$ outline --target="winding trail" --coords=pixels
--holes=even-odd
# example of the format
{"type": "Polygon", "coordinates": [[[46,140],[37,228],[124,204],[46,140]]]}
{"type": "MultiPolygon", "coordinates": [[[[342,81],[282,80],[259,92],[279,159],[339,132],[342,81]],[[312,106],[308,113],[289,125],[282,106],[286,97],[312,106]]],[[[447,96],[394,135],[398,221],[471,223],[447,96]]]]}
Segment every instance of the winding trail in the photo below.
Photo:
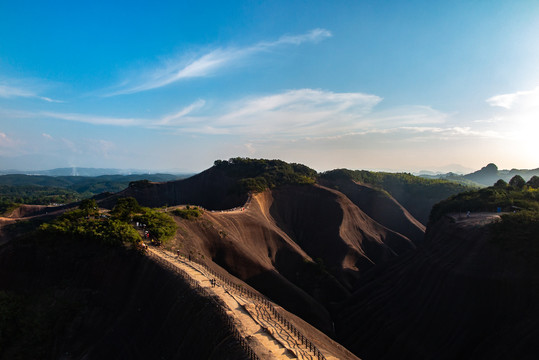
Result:
{"type": "Polygon", "coordinates": [[[226,313],[233,321],[235,327],[260,359],[303,359],[310,360],[337,359],[332,356],[325,356],[272,306],[267,299],[261,300],[249,295],[249,291],[245,291],[239,286],[234,286],[211,273],[206,267],[188,260],[182,257],[178,257],[167,251],[154,248],[147,248],[151,255],[157,257],[178,268],[186,274],[208,293],[219,298],[226,306],[226,313]],[[212,285],[213,280],[216,285],[212,285]]]}

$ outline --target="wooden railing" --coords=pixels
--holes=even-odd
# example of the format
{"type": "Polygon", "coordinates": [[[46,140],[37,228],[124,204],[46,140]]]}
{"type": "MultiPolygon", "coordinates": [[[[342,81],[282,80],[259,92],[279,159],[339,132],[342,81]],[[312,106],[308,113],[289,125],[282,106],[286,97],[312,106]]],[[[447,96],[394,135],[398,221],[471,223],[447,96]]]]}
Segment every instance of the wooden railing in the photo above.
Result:
{"type": "MultiPolygon", "coordinates": [[[[189,260],[184,257],[174,257],[162,252],[165,256],[169,256],[173,259],[180,260],[187,265],[202,273],[208,278],[213,278],[220,281],[221,285],[226,287],[241,296],[243,296],[253,301],[257,307],[265,307],[267,311],[266,321],[272,322],[272,317],[286,328],[297,340],[301,344],[309,351],[314,354],[314,359],[321,360],[327,360],[321,352],[314,343],[313,343],[283,315],[276,309],[271,301],[265,297],[246,288],[246,287],[232,281],[228,278],[216,272],[198,259],[189,260]]],[[[201,289],[203,289],[205,294],[209,295],[196,281],[191,278],[201,289]]],[[[242,341],[246,340],[241,337],[242,341]]]]}
{"type": "Polygon", "coordinates": [[[238,344],[242,348],[248,360],[260,360],[260,359],[250,346],[247,340],[243,337],[234,324],[233,320],[226,312],[222,305],[215,301],[211,294],[184,270],[163,259],[149,251],[148,254],[151,258],[165,268],[182,276],[192,288],[200,294],[210,299],[214,302],[215,307],[218,311],[219,315],[238,344]]]}

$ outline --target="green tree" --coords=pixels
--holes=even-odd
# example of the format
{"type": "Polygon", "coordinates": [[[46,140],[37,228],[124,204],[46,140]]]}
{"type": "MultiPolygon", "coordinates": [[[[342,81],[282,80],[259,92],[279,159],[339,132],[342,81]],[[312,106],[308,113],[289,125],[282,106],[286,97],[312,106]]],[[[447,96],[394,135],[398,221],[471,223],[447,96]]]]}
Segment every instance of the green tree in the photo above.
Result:
{"type": "Polygon", "coordinates": [[[519,175],[515,175],[514,177],[510,179],[509,184],[511,186],[516,189],[522,189],[526,184],[525,180],[519,175]]]}
{"type": "Polygon", "coordinates": [[[537,189],[539,188],[539,176],[533,175],[526,184],[530,187],[537,189]]]}
{"type": "Polygon", "coordinates": [[[494,185],[495,188],[498,188],[505,189],[507,186],[508,185],[507,182],[502,179],[499,179],[494,185]]]}
{"type": "Polygon", "coordinates": [[[142,208],[141,213],[135,216],[135,220],[145,224],[147,229],[151,235],[153,237],[157,240],[162,242],[166,242],[175,235],[177,227],[173,219],[167,214],[158,212],[154,210],[147,208],[142,208]]]}
{"type": "Polygon", "coordinates": [[[132,215],[136,213],[141,212],[142,209],[135,198],[131,197],[124,198],[119,198],[116,205],[111,212],[111,215],[115,218],[124,221],[128,221],[132,215]]]}
{"type": "Polygon", "coordinates": [[[95,215],[99,213],[98,206],[98,205],[95,199],[85,199],[81,201],[79,205],[79,209],[85,214],[85,216],[95,215]]]}

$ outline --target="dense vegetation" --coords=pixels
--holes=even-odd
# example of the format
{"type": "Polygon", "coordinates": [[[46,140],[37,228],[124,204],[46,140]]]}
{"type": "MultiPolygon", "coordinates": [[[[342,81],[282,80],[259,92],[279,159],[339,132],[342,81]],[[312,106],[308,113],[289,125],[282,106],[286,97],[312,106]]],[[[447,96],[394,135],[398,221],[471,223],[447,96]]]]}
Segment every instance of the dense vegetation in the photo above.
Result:
{"type": "Polygon", "coordinates": [[[181,178],[175,175],[161,174],[119,175],[107,175],[95,177],[71,176],[34,176],[18,174],[0,176],[0,214],[19,204],[47,205],[52,203],[63,204],[73,202],[105,192],[118,192],[128,187],[132,182],[141,181],[168,181],[181,178]]]}
{"type": "Polygon", "coordinates": [[[175,234],[176,224],[170,216],[152,209],[139,206],[134,198],[121,198],[109,215],[100,214],[95,200],[91,199],[83,200],[78,209],[67,212],[50,223],[41,224],[40,231],[45,235],[67,237],[76,240],[89,240],[111,245],[121,245],[125,243],[138,244],[142,239],[139,233],[130,223],[137,222],[145,224],[145,228],[153,239],[162,242],[169,240],[175,234]]]}
{"type": "Polygon", "coordinates": [[[539,189],[532,186],[532,179],[526,184],[518,174],[507,184],[504,180],[500,180],[493,186],[477,190],[464,192],[450,197],[434,206],[432,210],[430,220],[435,221],[445,214],[453,212],[482,211],[488,211],[493,212],[499,209],[503,211],[528,210],[532,212],[539,212],[539,189]]]}
{"type": "Polygon", "coordinates": [[[539,255],[539,185],[536,178],[532,178],[526,183],[521,176],[516,175],[507,183],[501,179],[496,182],[494,186],[474,191],[470,191],[455,195],[435,205],[431,214],[431,221],[435,221],[445,214],[453,212],[482,211],[492,212],[500,210],[507,213],[501,214],[501,221],[496,222],[491,225],[494,242],[503,247],[504,251],[509,252],[526,259],[531,263],[536,263],[539,255]]]}
{"type": "Polygon", "coordinates": [[[240,192],[252,191],[256,192],[260,192],[268,188],[273,188],[287,184],[314,184],[317,175],[316,171],[302,164],[289,163],[279,160],[253,159],[237,157],[226,160],[218,160],[214,162],[214,167],[222,171],[230,177],[238,179],[236,190],[240,192]]]}
{"type": "Polygon", "coordinates": [[[20,204],[42,205],[57,204],[62,204],[74,202],[81,198],[81,195],[75,191],[63,188],[47,186],[31,185],[22,185],[18,186],[4,185],[0,185],[0,214],[5,213],[15,208],[20,204]]]}
{"type": "Polygon", "coordinates": [[[351,179],[374,187],[378,189],[389,193],[415,217],[422,222],[426,222],[433,205],[441,200],[458,193],[475,188],[451,181],[439,179],[428,179],[412,175],[408,173],[398,173],[376,172],[361,170],[338,169],[322,173],[320,177],[326,180],[333,181],[341,179],[351,179]]]}

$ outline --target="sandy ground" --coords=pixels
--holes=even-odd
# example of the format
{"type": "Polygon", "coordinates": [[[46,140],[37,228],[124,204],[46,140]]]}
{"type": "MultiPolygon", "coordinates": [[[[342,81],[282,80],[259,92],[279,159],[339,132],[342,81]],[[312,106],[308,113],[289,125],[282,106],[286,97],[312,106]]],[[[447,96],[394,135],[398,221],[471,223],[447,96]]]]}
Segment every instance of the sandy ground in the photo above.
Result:
{"type": "MultiPolygon", "coordinates": [[[[248,340],[251,347],[260,359],[319,359],[313,350],[308,349],[294,332],[287,329],[282,322],[277,320],[270,310],[265,305],[234,290],[217,279],[217,286],[212,287],[210,280],[215,278],[205,270],[206,269],[198,264],[177,257],[171,253],[152,248],[148,250],[154,255],[185,271],[189,276],[195,280],[211,294],[220,298],[227,305],[227,313],[233,320],[243,337],[248,340]]],[[[326,359],[337,359],[337,357],[323,353],[326,359]]]]}

